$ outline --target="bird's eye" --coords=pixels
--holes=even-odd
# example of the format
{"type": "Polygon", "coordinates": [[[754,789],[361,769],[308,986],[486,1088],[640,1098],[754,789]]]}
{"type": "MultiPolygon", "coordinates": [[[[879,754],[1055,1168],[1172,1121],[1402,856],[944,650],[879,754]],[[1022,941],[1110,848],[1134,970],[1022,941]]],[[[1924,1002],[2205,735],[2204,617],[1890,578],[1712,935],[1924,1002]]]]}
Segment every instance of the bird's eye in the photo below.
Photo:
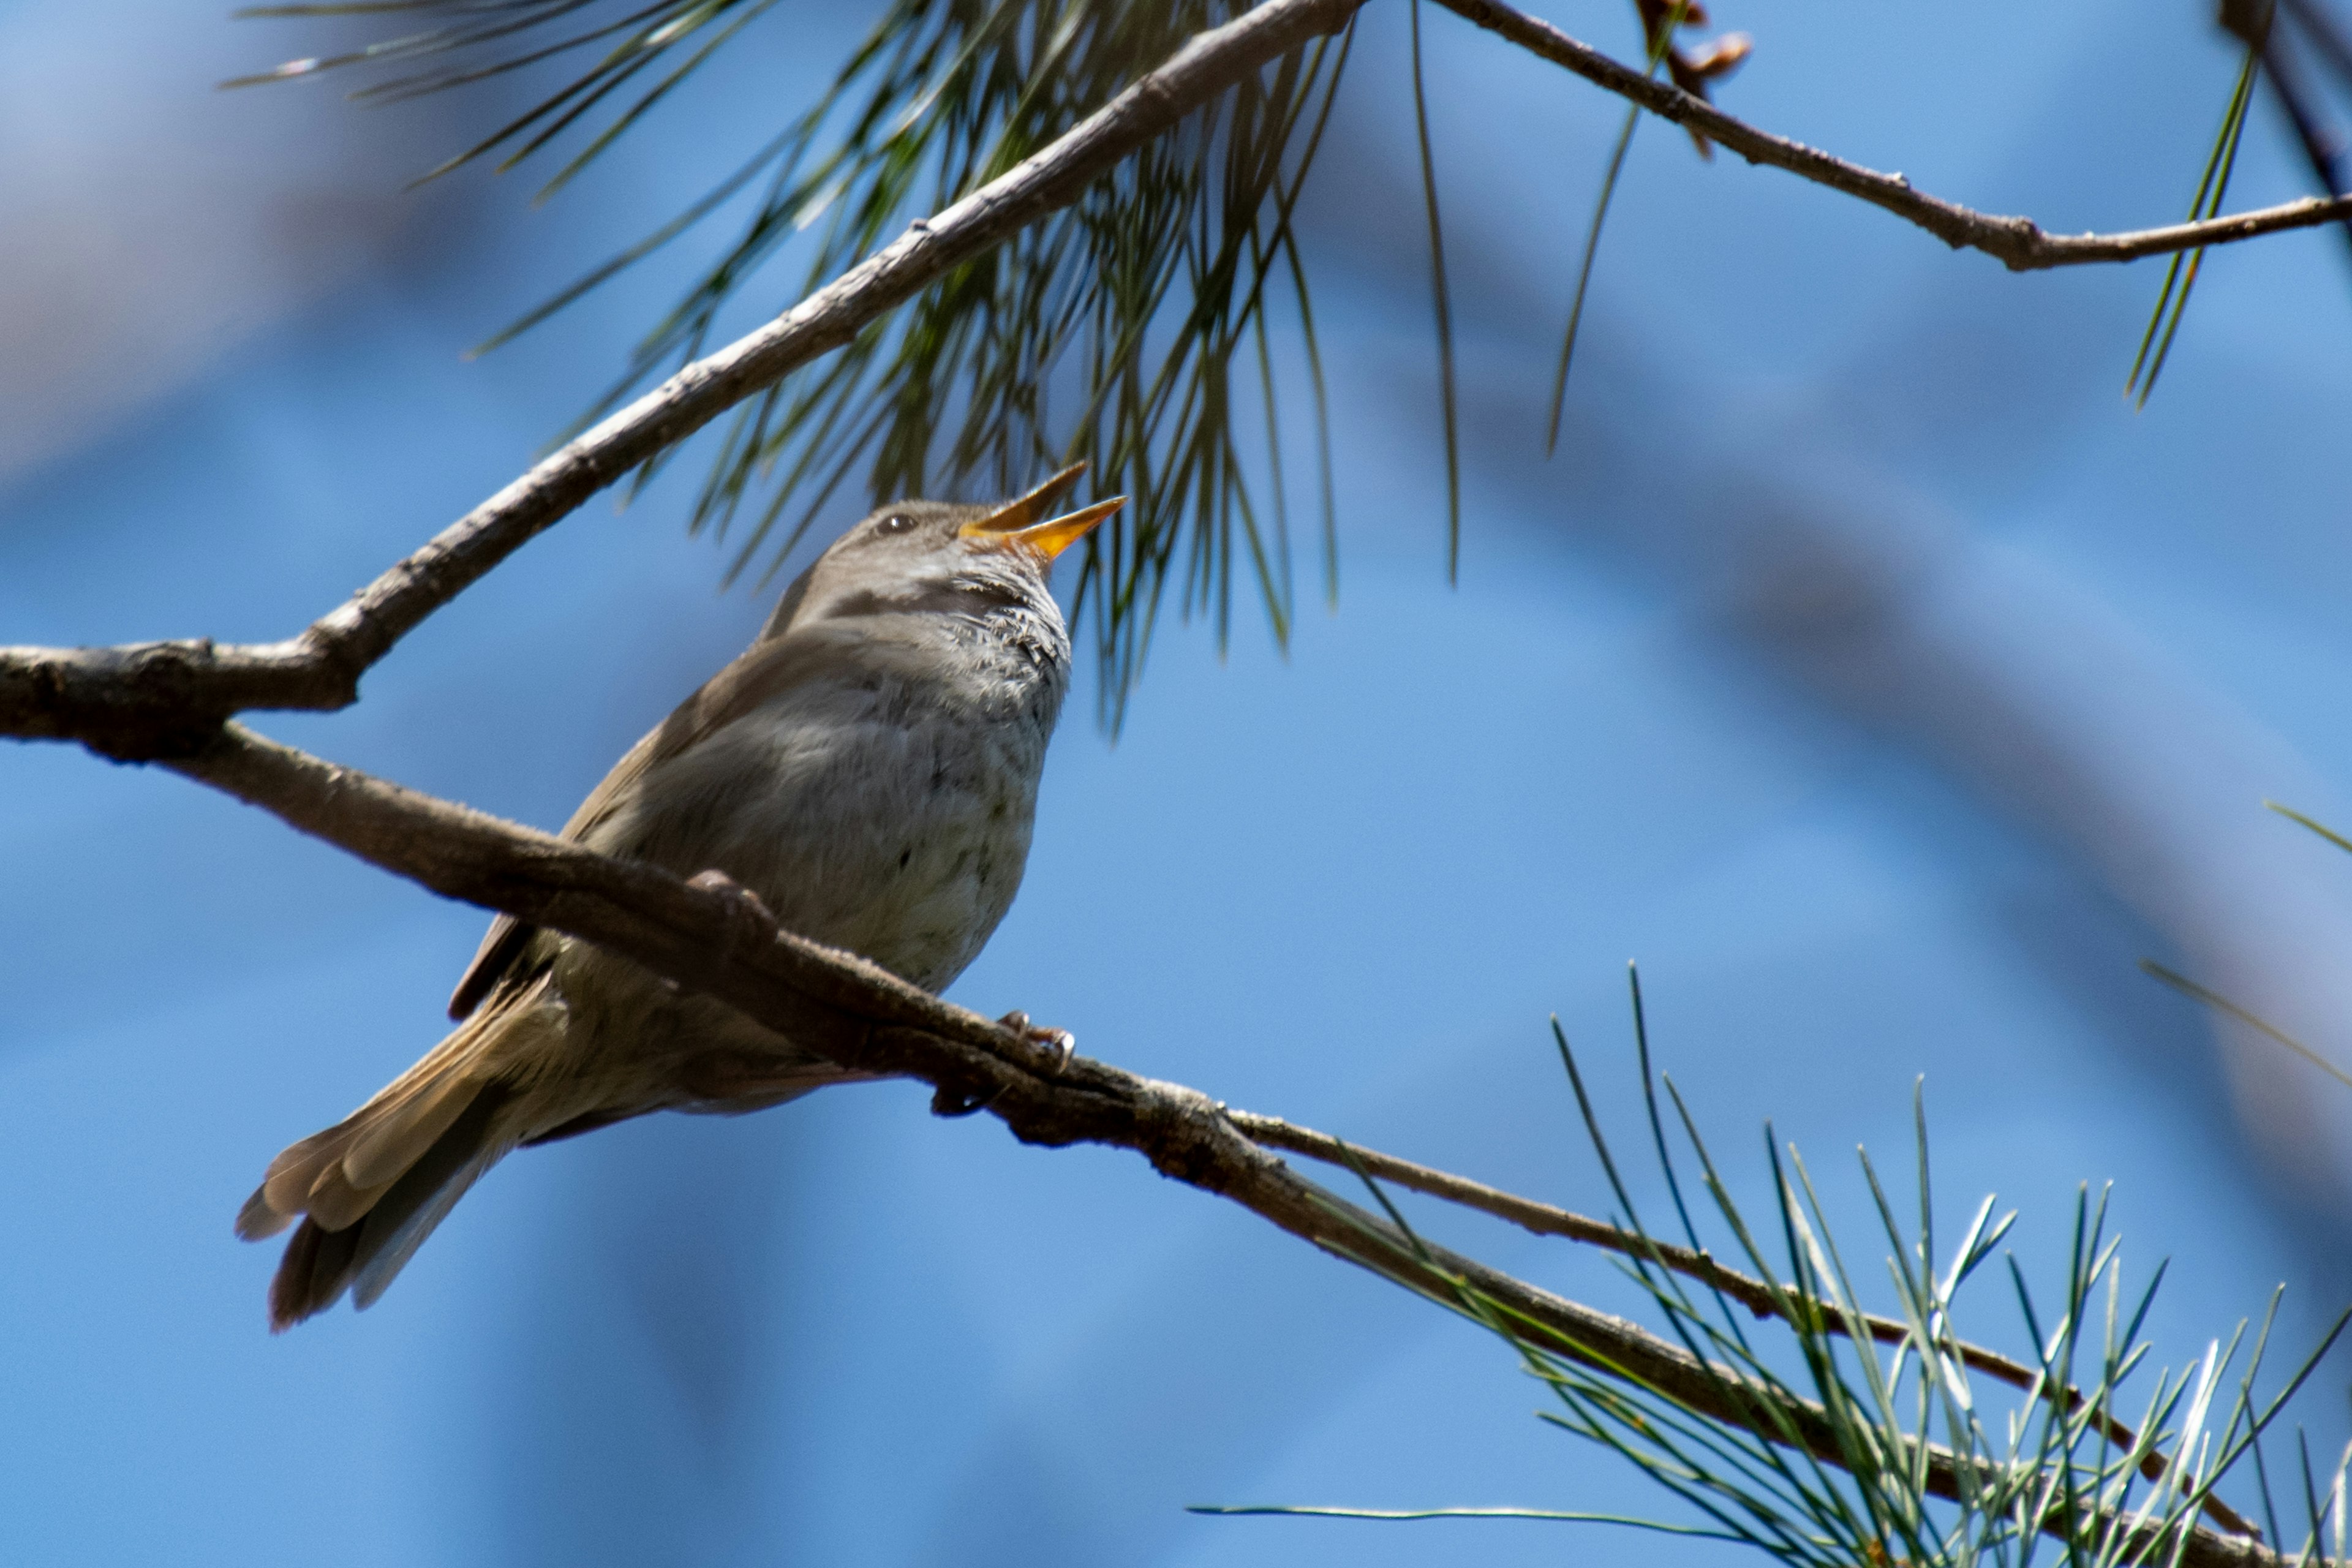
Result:
{"type": "Polygon", "coordinates": [[[910,531],[915,525],[915,519],[902,514],[894,514],[882,520],[876,527],[875,531],[877,535],[888,535],[900,534],[910,531]]]}

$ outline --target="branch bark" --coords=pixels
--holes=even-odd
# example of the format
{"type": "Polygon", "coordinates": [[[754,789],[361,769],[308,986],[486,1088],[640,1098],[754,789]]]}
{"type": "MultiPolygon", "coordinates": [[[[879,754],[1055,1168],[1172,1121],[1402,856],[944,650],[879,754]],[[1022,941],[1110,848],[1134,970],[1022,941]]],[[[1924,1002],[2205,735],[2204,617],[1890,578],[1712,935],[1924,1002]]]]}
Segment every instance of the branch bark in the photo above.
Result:
{"type": "Polygon", "coordinates": [[[1727,147],[1750,163],[1774,166],[1886,210],[1930,232],[1953,247],[1981,250],[2018,271],[2125,261],[2248,239],[2352,218],[2352,195],[2306,199],[2206,221],[2111,234],[2053,235],[2027,217],[1990,215],[1916,190],[1902,174],[1873,171],[1803,143],[1758,129],[1670,82],[1651,78],[1575,39],[1549,23],[1496,0],[1435,0],[1444,8],[1653,113],[1727,147]]]}
{"type": "MultiPolygon", "coordinates": [[[[1693,1279],[1762,1318],[1790,1320],[1786,1289],[1723,1265],[1708,1252],[1658,1239],[1449,1173],[1342,1141],[1330,1134],[1276,1118],[1226,1107],[1223,1113],[1244,1136],[1263,1147],[1296,1152],[1326,1163],[1348,1167],[1405,1188],[1496,1217],[1539,1236],[1554,1236],[1618,1253],[1693,1279]]],[[[2043,1372],[1977,1344],[1958,1342],[1952,1348],[1967,1367],[2079,1411],[2084,1401],[2077,1389],[2053,1384],[2043,1372]]],[[[1871,1313],[1855,1318],[1823,1303],[1811,1303],[1825,1328],[1846,1337],[1897,1345],[1913,1337],[1908,1323],[1871,1313]]],[[[2254,1524],[2218,1497],[2208,1495],[2202,1511],[2222,1530],[2248,1537],[2260,1537],[2254,1524]]],[[[2137,1441],[2133,1429],[2112,1415],[2101,1416],[2102,1427],[2114,1446],[2127,1452],[2137,1441]]],[[[2168,1468],[2161,1456],[2151,1452],[2141,1464],[2141,1473],[2149,1479],[2162,1479],[2168,1468]]]]}
{"type": "MultiPolygon", "coordinates": [[[[951,269],[1076,199],[1091,183],[1235,81],[1313,37],[1342,28],[1367,0],[1269,0],[1231,23],[1202,33],[1087,120],[1016,168],[927,220],[768,324],[688,367],[541,461],[296,637],[278,643],[223,646],[206,637],[84,649],[0,647],[0,737],[79,741],[120,761],[157,760],[188,752],[233,713],[259,710],[334,710],[356,701],[361,676],[427,616],[598,491],[804,363],[851,341],[859,330],[951,269]]],[[[2049,236],[2029,218],[1989,216],[1914,190],[1902,175],[1882,174],[1752,127],[1672,84],[1653,79],[1498,0],[1438,0],[1455,13],[1658,115],[1702,133],[1752,162],[1777,166],[1903,216],[1955,246],[1981,249],[2018,270],[2132,259],[2352,218],[2352,196],[2299,202],[2210,221],[2113,235],[2049,236]]]]}
{"type": "Polygon", "coordinates": [[[1269,0],[1232,22],[1202,33],[1079,124],[1020,165],[926,220],[766,325],[686,368],[542,460],[293,639],[268,645],[219,647],[207,638],[97,649],[0,648],[0,736],[79,740],[118,760],[152,760],[186,752],[232,713],[260,709],[334,710],[356,701],[360,676],[426,617],[593,495],[803,364],[850,342],[861,329],[953,268],[1076,199],[1094,181],[1242,78],[1313,37],[1342,28],[1366,0],[1269,0]]]}
{"type": "MultiPolygon", "coordinates": [[[[293,826],[437,892],[593,942],[679,984],[712,994],[803,1047],[861,1074],[909,1077],[935,1086],[935,1107],[987,1110],[1024,1142],[1053,1147],[1089,1142],[1139,1152],[1162,1174],[1235,1202],[1292,1235],[1450,1307],[1472,1291],[1505,1316],[1519,1342],[1657,1391],[1692,1411],[1843,1467],[1848,1464],[1833,1424],[1818,1404],[1773,1393],[1643,1329],[1417,1238],[1302,1177],[1244,1131],[1266,1121],[1231,1111],[1192,1088],[1150,1079],[1082,1056],[1060,1064],[1057,1052],[914,987],[865,960],[795,937],[729,896],[320,759],[228,722],[192,752],[163,764],[271,813],[293,826]]],[[[2198,1527],[2178,1560],[2192,1568],[2284,1568],[2284,1559],[2257,1539],[2198,1527]]],[[[1955,1499],[1969,1479],[1948,1449],[1927,1447],[1927,1489],[1955,1499]]]]}

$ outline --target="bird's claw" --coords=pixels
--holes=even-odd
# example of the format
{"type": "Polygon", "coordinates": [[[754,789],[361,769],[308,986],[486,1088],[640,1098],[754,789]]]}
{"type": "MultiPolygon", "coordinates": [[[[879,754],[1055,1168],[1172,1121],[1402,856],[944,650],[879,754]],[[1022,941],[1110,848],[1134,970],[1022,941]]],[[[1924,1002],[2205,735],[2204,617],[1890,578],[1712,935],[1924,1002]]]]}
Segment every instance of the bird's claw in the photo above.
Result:
{"type": "Polygon", "coordinates": [[[721,871],[714,868],[705,870],[689,879],[688,885],[703,891],[718,893],[727,901],[727,951],[731,952],[756,948],[771,941],[778,922],[756,894],[721,871]]]}
{"type": "Polygon", "coordinates": [[[943,1085],[935,1088],[930,1108],[935,1116],[945,1119],[968,1117],[986,1108],[1003,1092],[1001,1089],[984,1095],[976,1095],[943,1085]]]}
{"type": "MultiPolygon", "coordinates": [[[[1076,1038],[1069,1031],[1034,1026],[1026,1013],[1017,1010],[1005,1014],[997,1023],[1032,1046],[1046,1047],[1055,1054],[1045,1070],[1048,1076],[1058,1076],[1066,1069],[1075,1054],[1076,1038]]],[[[935,1117],[954,1118],[968,1116],[989,1107],[1004,1092],[1006,1084],[981,1095],[943,1084],[936,1087],[930,1108],[935,1117]]]]}
{"type": "Polygon", "coordinates": [[[1075,1036],[1067,1030],[1034,1026],[1026,1012],[1016,1010],[1005,1014],[999,1021],[1001,1026],[1017,1035],[1028,1043],[1051,1048],[1056,1053],[1049,1076],[1057,1076],[1066,1070],[1075,1056],[1076,1045],[1075,1036]]]}

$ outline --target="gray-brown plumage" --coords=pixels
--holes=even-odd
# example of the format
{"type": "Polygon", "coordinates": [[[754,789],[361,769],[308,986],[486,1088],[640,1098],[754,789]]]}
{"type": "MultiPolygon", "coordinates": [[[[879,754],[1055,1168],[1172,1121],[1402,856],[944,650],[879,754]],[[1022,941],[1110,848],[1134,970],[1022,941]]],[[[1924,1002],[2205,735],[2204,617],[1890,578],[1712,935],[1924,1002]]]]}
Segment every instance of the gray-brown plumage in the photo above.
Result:
{"type": "MultiPolygon", "coordinates": [[[[793,584],[752,646],[629,751],[576,812],[562,834],[605,854],[647,860],[686,877],[716,870],[757,896],[788,930],[866,956],[925,989],[942,989],[973,959],[1009,906],[1024,872],[1042,762],[1069,679],[1070,640],[1046,582],[1052,558],[1121,504],[1112,500],[1047,521],[1044,514],[1077,468],[1000,508],[908,501],[881,510],[848,531],[793,584]]],[[[851,1076],[709,997],[682,994],[627,960],[503,916],[494,922],[450,1002],[458,1026],[420,1062],[342,1121],[283,1151],[236,1219],[240,1237],[259,1239],[299,1219],[268,1295],[272,1327],[279,1331],[330,1306],[348,1289],[368,1307],[473,1182],[507,1152],[662,1109],[730,1114],[771,1106],[851,1076]]]]}

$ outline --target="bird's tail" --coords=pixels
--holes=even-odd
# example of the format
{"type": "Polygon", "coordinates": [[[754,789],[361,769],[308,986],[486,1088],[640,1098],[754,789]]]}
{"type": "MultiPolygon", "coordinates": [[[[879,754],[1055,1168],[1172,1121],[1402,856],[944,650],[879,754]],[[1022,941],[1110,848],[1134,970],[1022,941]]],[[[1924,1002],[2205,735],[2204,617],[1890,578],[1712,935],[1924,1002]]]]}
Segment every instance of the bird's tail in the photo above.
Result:
{"type": "Polygon", "coordinates": [[[494,998],[418,1063],[341,1122],[291,1145],[278,1155],[236,1218],[236,1233],[248,1241],[274,1235],[299,1217],[268,1292],[272,1330],[278,1332],[331,1306],[349,1288],[359,1308],[371,1306],[478,1177],[514,1147],[524,1130],[502,1114],[513,1095],[498,1067],[535,1055],[522,1033],[562,1029],[561,1012],[543,980],[508,997],[494,998]]]}

